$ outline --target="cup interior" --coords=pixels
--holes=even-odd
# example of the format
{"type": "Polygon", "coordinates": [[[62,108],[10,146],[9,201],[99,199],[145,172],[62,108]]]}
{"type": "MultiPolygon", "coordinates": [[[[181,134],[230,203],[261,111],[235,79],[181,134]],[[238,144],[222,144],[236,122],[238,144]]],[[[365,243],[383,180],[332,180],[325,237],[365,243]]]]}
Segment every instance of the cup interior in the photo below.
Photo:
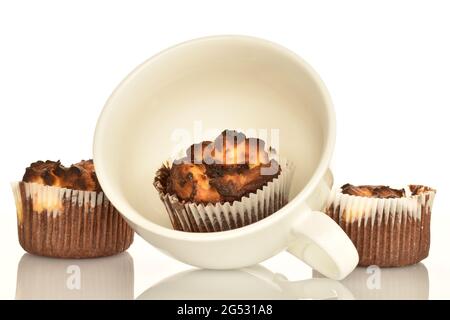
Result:
{"type": "Polygon", "coordinates": [[[236,129],[264,139],[267,146],[278,140],[276,148],[280,156],[294,162],[296,169],[291,188],[291,199],[301,191],[316,172],[334,128],[330,128],[334,120],[326,93],[320,81],[310,67],[290,51],[266,41],[247,37],[224,36],[201,39],[185,43],[169,49],[146,61],[130,74],[118,87],[107,102],[97,126],[94,151],[95,162],[102,186],[113,203],[124,202],[145,218],[158,225],[172,229],[170,221],[153,183],[156,172],[164,162],[172,159],[178,151],[183,151],[193,143],[214,139],[223,129],[236,129]]]}

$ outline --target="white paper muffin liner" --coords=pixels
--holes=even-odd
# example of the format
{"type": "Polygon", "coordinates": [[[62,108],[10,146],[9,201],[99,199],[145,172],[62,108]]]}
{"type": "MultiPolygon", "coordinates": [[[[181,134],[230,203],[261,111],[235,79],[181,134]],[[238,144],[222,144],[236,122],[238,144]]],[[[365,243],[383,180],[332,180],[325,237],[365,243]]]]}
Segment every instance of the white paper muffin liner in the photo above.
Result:
{"type": "Polygon", "coordinates": [[[114,255],[125,250],[133,243],[134,232],[102,192],[83,191],[44,185],[36,183],[20,182],[15,182],[11,184],[16,204],[18,224],[19,241],[24,250],[30,253],[45,256],[65,258],[87,258],[114,255]]]}
{"type": "Polygon", "coordinates": [[[431,211],[435,195],[435,190],[429,188],[421,194],[411,195],[409,186],[405,188],[408,196],[400,198],[373,198],[343,194],[340,188],[334,189],[330,195],[325,212],[339,224],[352,240],[358,251],[360,258],[359,266],[376,265],[386,267],[404,266],[417,263],[427,257],[430,245],[430,223],[431,211]]]}
{"type": "Polygon", "coordinates": [[[160,192],[160,197],[166,208],[173,226],[177,230],[191,232],[214,232],[230,230],[254,223],[272,214],[287,204],[291,182],[294,171],[294,167],[293,163],[285,160],[280,160],[281,172],[278,177],[269,182],[262,188],[238,201],[212,204],[204,204],[186,203],[180,200],[174,195],[160,192]]]}

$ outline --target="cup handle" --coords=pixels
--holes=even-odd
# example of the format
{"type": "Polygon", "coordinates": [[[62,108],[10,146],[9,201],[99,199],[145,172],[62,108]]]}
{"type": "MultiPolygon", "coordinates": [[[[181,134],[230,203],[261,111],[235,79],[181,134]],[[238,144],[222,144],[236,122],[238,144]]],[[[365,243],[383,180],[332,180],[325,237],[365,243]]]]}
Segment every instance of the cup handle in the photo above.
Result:
{"type": "Polygon", "coordinates": [[[325,214],[317,211],[311,211],[302,215],[294,225],[292,230],[296,238],[295,242],[288,248],[289,252],[325,276],[335,280],[341,280],[354,270],[359,260],[358,252],[352,242],[346,234],[336,222],[325,214]]]}

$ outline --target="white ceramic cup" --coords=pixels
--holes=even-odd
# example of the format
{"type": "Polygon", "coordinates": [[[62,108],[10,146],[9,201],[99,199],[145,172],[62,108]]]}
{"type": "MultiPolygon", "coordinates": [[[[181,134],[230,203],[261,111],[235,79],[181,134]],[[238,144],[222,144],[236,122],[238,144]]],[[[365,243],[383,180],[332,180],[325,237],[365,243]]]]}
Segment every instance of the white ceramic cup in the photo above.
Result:
{"type": "Polygon", "coordinates": [[[358,261],[357,251],[348,237],[328,216],[317,211],[323,208],[332,185],[332,176],[328,169],[335,141],[335,115],[326,89],[317,75],[306,62],[290,51],[276,44],[256,38],[243,36],[217,36],[193,40],[170,48],[145,61],[123,80],[108,99],[97,124],[94,145],[94,160],[98,177],[104,192],[140,236],[159,249],[181,261],[199,267],[215,269],[239,268],[256,264],[286,249],[324,275],[333,279],[342,279],[354,269],[358,261]],[[195,121],[200,121],[205,128],[233,129],[238,128],[279,129],[279,154],[293,162],[296,168],[288,204],[270,216],[250,225],[229,231],[208,233],[191,233],[172,230],[168,215],[152,183],[157,170],[174,152],[173,132],[179,129],[192,130],[195,121]]]}

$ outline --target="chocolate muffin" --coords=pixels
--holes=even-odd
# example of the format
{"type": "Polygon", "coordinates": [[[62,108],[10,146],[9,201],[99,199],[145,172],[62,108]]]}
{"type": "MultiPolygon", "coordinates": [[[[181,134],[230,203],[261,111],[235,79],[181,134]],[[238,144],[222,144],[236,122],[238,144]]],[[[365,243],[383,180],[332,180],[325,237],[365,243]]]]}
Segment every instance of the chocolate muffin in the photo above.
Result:
{"type": "Polygon", "coordinates": [[[237,228],[257,221],[275,212],[287,203],[288,193],[293,166],[285,161],[279,164],[265,149],[265,141],[255,138],[248,138],[242,133],[225,129],[214,141],[205,141],[191,146],[186,150],[186,154],[183,158],[175,160],[171,165],[165,164],[157,171],[154,184],[169,214],[173,227],[177,230],[196,232],[205,232],[222,231],[237,228]]]}
{"type": "Polygon", "coordinates": [[[108,200],[102,191],[96,176],[93,161],[87,160],[74,164],[69,167],[63,166],[60,161],[38,161],[31,164],[26,170],[22,180],[12,184],[17,209],[19,241],[24,250],[30,253],[38,255],[63,258],[89,258],[113,255],[124,251],[133,243],[134,232],[108,200]]]}
{"type": "Polygon", "coordinates": [[[346,184],[332,193],[325,212],[336,221],[348,235],[356,246],[360,257],[359,266],[377,265],[381,267],[396,267],[414,264],[424,259],[428,256],[430,245],[430,226],[431,210],[436,191],[429,187],[418,185],[410,185],[401,189],[395,189],[388,186],[373,186],[367,185],[357,186],[346,184]]]}

